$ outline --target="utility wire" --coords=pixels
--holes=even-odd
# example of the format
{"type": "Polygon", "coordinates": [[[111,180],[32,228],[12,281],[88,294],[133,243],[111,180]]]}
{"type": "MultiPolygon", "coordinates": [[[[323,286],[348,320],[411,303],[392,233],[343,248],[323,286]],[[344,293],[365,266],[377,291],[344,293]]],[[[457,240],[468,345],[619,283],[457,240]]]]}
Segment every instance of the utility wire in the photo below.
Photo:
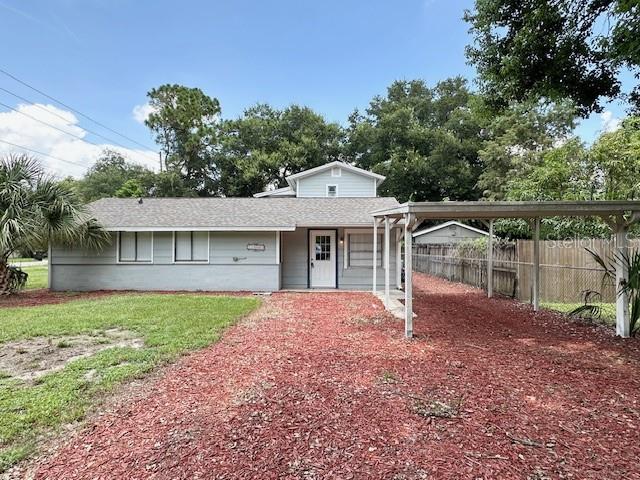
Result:
{"type": "Polygon", "coordinates": [[[82,137],[73,133],[66,131],[49,123],[39,119],[33,116],[19,110],[15,108],[0,102],[0,106],[2,106],[22,115],[30,119],[40,123],[44,125],[54,129],[62,133],[73,137],[80,140],[91,144],[97,146],[101,146],[90,141],[86,140],[82,137]]]}
{"type": "MultiPolygon", "coordinates": [[[[46,108],[45,107],[17,94],[2,87],[0,87],[0,90],[5,92],[47,113],[53,115],[62,120],[68,124],[69,120],[61,115],[46,108]]],[[[93,135],[101,138],[109,142],[119,146],[123,148],[129,148],[117,141],[91,130],[81,126],[78,127],[93,135]]],[[[143,151],[144,152],[140,152],[151,159],[156,160],[156,159],[147,154],[143,151]]],[[[10,108],[15,111],[18,111],[11,107],[5,106],[6,108],[10,108]]],[[[23,113],[22,111],[17,113],[23,113]]]]}
{"type": "Polygon", "coordinates": [[[86,166],[72,161],[67,160],[33,149],[16,144],[0,139],[0,143],[2,143],[18,148],[34,153],[48,157],[66,163],[74,165],[79,167],[86,168],[86,166]]]}
{"type": "Polygon", "coordinates": [[[99,126],[127,140],[148,150],[154,150],[154,149],[139,142],[109,127],[87,115],[51,96],[31,85],[8,72],[0,68],[0,73],[1,73],[26,87],[55,102],[67,109],[81,116],[99,126]]]}

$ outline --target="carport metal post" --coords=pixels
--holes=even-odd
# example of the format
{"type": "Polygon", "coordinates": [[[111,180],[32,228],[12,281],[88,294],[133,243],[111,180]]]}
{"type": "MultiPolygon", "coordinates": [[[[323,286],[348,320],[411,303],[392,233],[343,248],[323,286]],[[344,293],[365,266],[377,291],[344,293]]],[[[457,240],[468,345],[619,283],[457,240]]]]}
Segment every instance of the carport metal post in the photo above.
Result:
{"type": "Polygon", "coordinates": [[[378,219],[374,216],[373,231],[373,280],[372,291],[375,296],[377,287],[377,227],[378,219]]]}
{"type": "Polygon", "coordinates": [[[532,302],[534,311],[538,311],[540,306],[540,234],[540,218],[535,218],[534,223],[533,255],[533,283],[532,302]]]}
{"type": "Polygon", "coordinates": [[[488,298],[492,298],[493,294],[493,247],[494,225],[494,221],[493,219],[489,221],[489,236],[488,240],[487,263],[487,294],[488,298]]]}
{"type": "Polygon", "coordinates": [[[405,225],[405,307],[405,334],[406,338],[413,338],[413,323],[412,292],[412,228],[415,215],[410,213],[404,215],[405,225]]]}
{"type": "Polygon", "coordinates": [[[403,232],[402,228],[397,228],[396,233],[396,285],[399,290],[402,286],[402,240],[403,232]]]}
{"type": "Polygon", "coordinates": [[[390,301],[390,221],[388,216],[384,216],[384,273],[385,277],[384,278],[385,282],[384,299],[385,306],[389,307],[390,301]]]}
{"type": "Polygon", "coordinates": [[[615,249],[616,253],[615,258],[616,282],[616,334],[624,338],[629,338],[630,332],[629,297],[627,293],[621,290],[621,286],[628,280],[628,264],[627,264],[629,244],[628,237],[628,225],[623,217],[617,217],[615,225],[615,249]]]}

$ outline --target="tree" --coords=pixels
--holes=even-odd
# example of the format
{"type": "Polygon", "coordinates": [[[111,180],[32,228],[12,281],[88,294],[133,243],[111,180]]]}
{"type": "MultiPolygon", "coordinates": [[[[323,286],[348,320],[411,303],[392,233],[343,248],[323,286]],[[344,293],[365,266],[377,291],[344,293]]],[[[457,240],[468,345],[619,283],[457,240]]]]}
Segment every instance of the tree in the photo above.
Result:
{"type": "Polygon", "coordinates": [[[575,137],[562,145],[544,152],[541,156],[541,161],[522,172],[518,176],[510,178],[506,184],[505,199],[515,201],[581,200],[593,200],[597,194],[587,159],[588,152],[584,145],[575,137]]]}
{"type": "MultiPolygon", "coordinates": [[[[470,23],[475,40],[473,45],[467,47],[467,57],[478,69],[483,90],[499,110],[513,102],[544,98],[559,102],[567,98],[574,100],[580,115],[587,116],[591,111],[602,111],[601,97],[612,99],[622,95],[619,76],[623,67],[634,70],[638,79],[640,62],[640,12],[637,0],[476,0],[474,12],[465,12],[465,20],[470,23]]],[[[635,87],[630,97],[636,107],[640,109],[640,87],[635,87]]]]}
{"type": "Polygon", "coordinates": [[[640,116],[629,117],[623,121],[621,128],[614,132],[604,133],[597,139],[591,149],[590,158],[592,173],[596,183],[596,188],[599,192],[599,198],[607,200],[633,200],[640,199],[640,116]]]}
{"type": "Polygon", "coordinates": [[[72,244],[89,248],[101,248],[109,239],[108,234],[90,217],[73,192],[60,183],[45,175],[39,163],[33,159],[23,155],[17,156],[11,155],[0,159],[0,223],[0,294],[5,295],[13,292],[24,285],[28,276],[19,269],[8,265],[8,257],[16,251],[25,250],[33,251],[46,249],[49,243],[72,244]]]}
{"type": "Polygon", "coordinates": [[[400,201],[441,200],[447,198],[454,200],[478,199],[479,195],[476,184],[483,167],[477,153],[482,142],[482,127],[486,121],[482,113],[482,101],[468,90],[465,79],[457,77],[440,82],[433,88],[429,88],[422,80],[396,81],[388,88],[386,97],[374,97],[364,115],[357,111],[350,115],[346,156],[359,166],[386,175],[387,179],[381,186],[380,194],[396,196],[400,201]]]}
{"type": "MultiPolygon", "coordinates": [[[[589,150],[576,139],[572,139],[561,145],[547,149],[540,156],[540,161],[527,167],[512,171],[508,174],[509,178],[505,185],[504,197],[509,200],[631,200],[640,198],[640,117],[630,117],[623,122],[620,129],[614,132],[603,133],[589,150]]],[[[610,230],[600,218],[549,218],[544,221],[541,234],[544,239],[559,239],[577,237],[610,237],[610,230]]],[[[498,222],[497,232],[514,237],[528,236],[530,232],[525,222],[513,220],[498,222]]]]}
{"type": "Polygon", "coordinates": [[[265,104],[258,104],[244,112],[240,118],[223,122],[221,129],[221,149],[216,161],[220,171],[220,193],[226,196],[250,196],[269,187],[279,188],[285,186],[287,176],[340,158],[344,133],[338,124],[326,122],[324,118],[307,107],[292,105],[281,111],[265,104]]]}
{"type": "Polygon", "coordinates": [[[108,149],[103,152],[94,165],[90,168],[82,179],[75,182],[75,188],[81,198],[86,202],[90,202],[102,198],[115,196],[117,191],[129,180],[137,180],[144,185],[143,178],[149,180],[149,176],[154,174],[152,171],[142,166],[128,161],[123,155],[118,152],[108,149]]]}
{"type": "Polygon", "coordinates": [[[146,194],[139,180],[137,179],[129,179],[115,192],[115,196],[119,198],[142,197],[146,194]]]}
{"type": "Polygon", "coordinates": [[[145,123],[153,132],[165,155],[165,163],[168,170],[174,170],[180,173],[186,186],[201,196],[217,194],[219,173],[213,160],[213,156],[217,143],[217,123],[221,110],[217,99],[207,96],[201,89],[165,84],[148,92],[149,101],[152,111],[145,123]]]}
{"type": "Polygon", "coordinates": [[[477,182],[484,197],[493,200],[505,199],[507,181],[511,179],[525,177],[532,169],[543,161],[544,153],[568,139],[575,125],[575,117],[573,105],[569,102],[554,103],[542,102],[515,103],[500,114],[494,117],[485,130],[486,139],[479,150],[478,154],[485,167],[477,182]]]}

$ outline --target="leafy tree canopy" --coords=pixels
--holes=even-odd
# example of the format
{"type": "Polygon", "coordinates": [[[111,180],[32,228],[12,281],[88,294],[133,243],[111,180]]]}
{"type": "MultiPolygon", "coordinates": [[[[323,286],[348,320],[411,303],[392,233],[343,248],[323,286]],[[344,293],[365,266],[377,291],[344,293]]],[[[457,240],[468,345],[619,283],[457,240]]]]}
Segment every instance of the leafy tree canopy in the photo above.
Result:
{"type": "Polygon", "coordinates": [[[521,178],[526,175],[537,165],[541,164],[544,153],[568,138],[575,126],[573,105],[569,102],[554,103],[542,102],[515,103],[491,119],[485,131],[485,140],[479,148],[478,154],[484,165],[484,169],[479,177],[478,184],[482,191],[482,197],[493,200],[504,199],[506,182],[513,178],[521,178]]]}
{"type": "MultiPolygon", "coordinates": [[[[476,0],[474,10],[465,12],[465,20],[470,23],[475,42],[467,48],[467,56],[479,71],[483,89],[494,106],[501,110],[511,102],[542,98],[558,101],[572,98],[581,116],[587,116],[591,111],[602,111],[601,97],[612,99],[622,95],[619,75],[622,69],[632,69],[638,78],[640,71],[640,7],[637,0],[476,0]]],[[[636,87],[629,97],[636,109],[640,108],[640,87],[636,87]]]]}
{"type": "Polygon", "coordinates": [[[374,97],[364,115],[356,111],[350,117],[346,155],[359,166],[386,175],[387,179],[381,186],[381,194],[396,196],[400,201],[413,200],[440,200],[447,198],[454,200],[477,199],[479,195],[476,184],[483,167],[477,153],[482,142],[482,128],[486,121],[481,100],[469,90],[464,79],[457,77],[441,81],[431,89],[422,80],[396,81],[388,89],[386,97],[374,97]]]}
{"type": "Polygon", "coordinates": [[[339,159],[343,140],[343,132],[338,124],[326,122],[324,118],[309,108],[295,105],[279,110],[265,104],[258,104],[244,112],[240,118],[223,122],[221,128],[221,149],[216,161],[221,173],[220,178],[221,194],[228,196],[248,196],[264,190],[267,186],[277,188],[286,186],[286,176],[339,159]]]}
{"type": "Polygon", "coordinates": [[[219,173],[213,160],[213,154],[217,145],[217,126],[221,109],[217,99],[207,96],[201,89],[166,84],[152,90],[147,94],[152,111],[145,123],[155,135],[156,142],[160,144],[164,153],[167,170],[174,170],[181,173],[186,186],[201,196],[217,194],[217,180],[219,173]]]}

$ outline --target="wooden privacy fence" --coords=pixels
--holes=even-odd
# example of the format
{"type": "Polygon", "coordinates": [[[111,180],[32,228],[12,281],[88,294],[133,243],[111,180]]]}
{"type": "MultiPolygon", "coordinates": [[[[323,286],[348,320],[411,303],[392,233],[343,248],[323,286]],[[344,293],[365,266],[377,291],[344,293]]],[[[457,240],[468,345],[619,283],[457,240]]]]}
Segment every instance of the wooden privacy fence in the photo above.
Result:
{"type": "MultiPolygon", "coordinates": [[[[603,271],[586,250],[588,248],[599,253],[604,258],[611,258],[615,244],[612,240],[596,239],[586,240],[554,241],[540,241],[540,284],[541,300],[546,302],[573,303],[582,302],[585,291],[596,291],[601,293],[602,301],[611,302],[615,301],[615,289],[611,282],[603,282],[603,271]]],[[[487,289],[487,267],[486,248],[482,249],[461,245],[426,244],[428,245],[414,245],[413,254],[414,270],[485,289],[487,289]]],[[[511,296],[523,301],[531,301],[533,273],[533,240],[519,240],[515,242],[494,244],[494,291],[501,294],[511,296]]],[[[640,240],[630,240],[630,247],[632,251],[640,248],[640,240]]]]}

